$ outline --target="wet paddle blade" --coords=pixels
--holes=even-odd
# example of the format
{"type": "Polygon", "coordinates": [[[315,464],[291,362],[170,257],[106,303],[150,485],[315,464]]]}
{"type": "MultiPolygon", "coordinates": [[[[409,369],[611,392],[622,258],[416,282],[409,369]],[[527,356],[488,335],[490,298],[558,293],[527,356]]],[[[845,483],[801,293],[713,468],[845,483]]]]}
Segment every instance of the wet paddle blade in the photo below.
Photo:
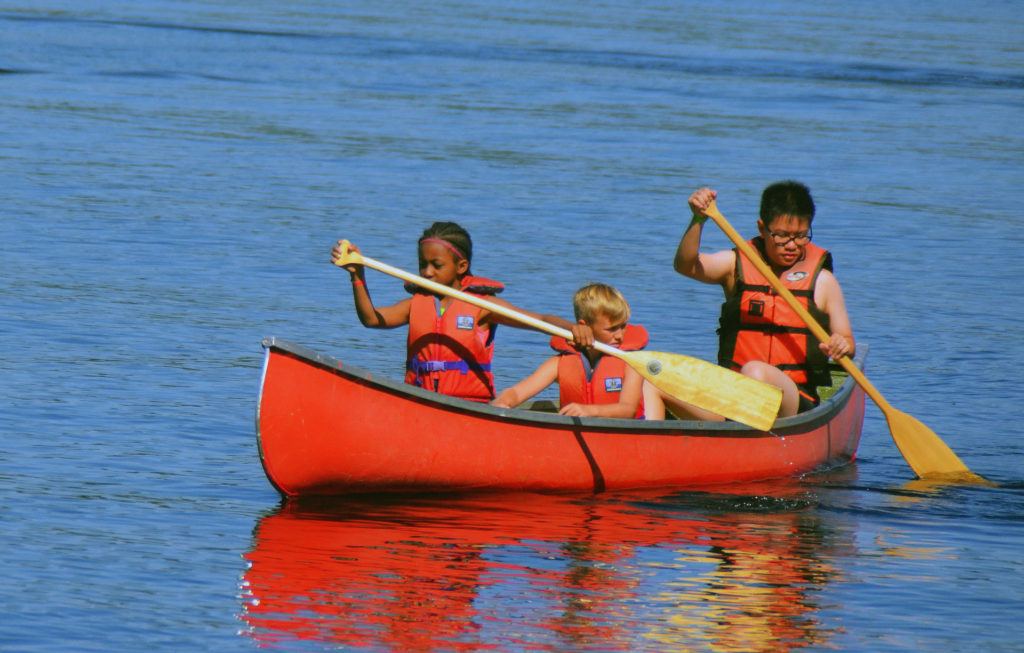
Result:
{"type": "MultiPolygon", "coordinates": [[[[885,415],[894,440],[907,462],[919,477],[934,479],[942,477],[953,482],[972,482],[991,484],[986,479],[970,471],[937,435],[916,419],[893,408],[847,356],[837,361],[843,366],[879,407],[885,415]]],[[[743,254],[765,277],[772,287],[797,314],[820,342],[827,342],[830,336],[824,329],[795,298],[763,260],[739,234],[719,211],[713,200],[704,213],[716,223],[743,254]]]]}
{"type": "MultiPolygon", "coordinates": [[[[624,352],[603,343],[595,343],[594,347],[601,352],[623,359],[645,378],[668,395],[736,421],[766,431],[773,423],[781,401],[781,390],[702,360],[681,355],[652,352],[624,352]]],[[[573,336],[569,331],[477,296],[465,293],[383,263],[350,250],[349,241],[339,241],[340,254],[333,260],[336,265],[361,264],[426,288],[438,293],[454,297],[537,329],[571,341],[573,336]]]]}
{"type": "Polygon", "coordinates": [[[733,371],[700,359],[668,353],[644,351],[623,352],[620,357],[642,376],[667,394],[722,416],[763,431],[769,430],[775,421],[782,399],[782,391],[774,386],[750,378],[733,371]]]}
{"type": "Polygon", "coordinates": [[[933,431],[914,417],[889,406],[885,414],[893,439],[904,458],[918,476],[923,479],[941,479],[953,481],[969,481],[976,479],[980,482],[988,483],[985,479],[973,473],[933,431]]]}

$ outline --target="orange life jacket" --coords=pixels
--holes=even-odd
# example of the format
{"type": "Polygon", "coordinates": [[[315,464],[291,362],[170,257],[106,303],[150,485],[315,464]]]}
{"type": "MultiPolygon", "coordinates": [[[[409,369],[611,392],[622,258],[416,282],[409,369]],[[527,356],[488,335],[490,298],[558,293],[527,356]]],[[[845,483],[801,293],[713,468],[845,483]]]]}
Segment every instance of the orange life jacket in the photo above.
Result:
{"type": "MultiPolygon", "coordinates": [[[[588,359],[572,347],[565,339],[556,336],[551,339],[551,346],[560,354],[558,364],[559,401],[561,407],[571,403],[602,405],[618,403],[623,388],[625,372],[627,365],[624,361],[614,356],[604,355],[599,358],[597,365],[592,368],[588,359]]],[[[648,332],[641,325],[627,324],[620,349],[627,351],[643,349],[648,344],[648,332]]],[[[635,418],[641,418],[644,413],[642,397],[635,418]]]]}
{"type": "MultiPolygon", "coordinates": [[[[455,298],[441,315],[438,297],[408,286],[415,291],[410,309],[405,382],[444,394],[474,401],[488,402],[494,398],[494,381],[491,369],[494,337],[497,325],[480,328],[478,322],[482,309],[455,298]]],[[[476,295],[493,295],[505,288],[503,284],[484,278],[467,276],[462,279],[462,291],[476,295]]]]}
{"type": "MultiPolygon", "coordinates": [[[[768,281],[744,255],[736,250],[735,290],[722,305],[719,330],[719,364],[737,370],[749,360],[760,360],[775,366],[793,379],[800,389],[812,399],[817,400],[816,386],[830,383],[826,355],[820,351],[817,340],[796,313],[774,290],[768,281]]],[[[808,242],[802,259],[779,275],[780,281],[790,290],[797,300],[825,329],[829,330],[829,318],[813,301],[815,284],[822,269],[832,270],[832,257],[828,251],[808,242]]],[[[764,240],[759,236],[748,242],[764,257],[764,240]]]]}

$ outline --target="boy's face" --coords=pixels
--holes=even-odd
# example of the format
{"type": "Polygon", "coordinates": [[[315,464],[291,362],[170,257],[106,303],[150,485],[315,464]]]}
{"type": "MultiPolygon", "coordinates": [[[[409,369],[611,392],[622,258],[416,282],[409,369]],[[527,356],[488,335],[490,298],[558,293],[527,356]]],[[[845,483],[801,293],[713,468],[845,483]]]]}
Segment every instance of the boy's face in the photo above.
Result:
{"type": "Polygon", "coordinates": [[[585,324],[590,326],[597,341],[616,347],[621,345],[624,335],[624,331],[627,324],[627,319],[620,322],[614,322],[604,314],[599,314],[592,322],[588,323],[584,320],[579,320],[579,324],[585,324]]]}
{"type": "Polygon", "coordinates": [[[765,241],[765,252],[771,263],[782,268],[789,268],[803,258],[807,244],[810,240],[810,221],[796,216],[781,215],[772,219],[768,225],[759,220],[758,224],[761,234],[765,241]]]}

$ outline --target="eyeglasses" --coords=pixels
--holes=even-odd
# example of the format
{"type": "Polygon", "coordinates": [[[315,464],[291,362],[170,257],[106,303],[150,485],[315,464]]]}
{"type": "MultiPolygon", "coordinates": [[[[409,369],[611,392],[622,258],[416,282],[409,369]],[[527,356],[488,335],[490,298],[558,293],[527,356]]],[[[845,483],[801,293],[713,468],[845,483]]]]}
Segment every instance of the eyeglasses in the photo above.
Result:
{"type": "Polygon", "coordinates": [[[800,246],[808,244],[812,239],[812,230],[809,228],[806,233],[800,234],[782,234],[768,231],[776,245],[783,246],[788,245],[791,241],[800,246]]]}

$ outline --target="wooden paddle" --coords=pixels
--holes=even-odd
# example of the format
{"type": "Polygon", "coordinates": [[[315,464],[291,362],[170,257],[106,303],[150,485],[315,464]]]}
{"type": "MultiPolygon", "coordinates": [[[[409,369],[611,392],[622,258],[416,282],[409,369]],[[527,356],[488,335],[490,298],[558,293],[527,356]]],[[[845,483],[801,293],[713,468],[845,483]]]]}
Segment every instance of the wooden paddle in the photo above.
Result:
{"type": "MultiPolygon", "coordinates": [[[[958,480],[972,480],[988,483],[985,479],[973,473],[934,432],[914,417],[894,409],[856,366],[847,355],[838,361],[874,401],[885,415],[893,438],[901,453],[916,474],[921,478],[932,478],[945,477],[958,480]]],[[[800,317],[818,340],[827,343],[831,337],[781,282],[762,258],[739,234],[719,211],[713,200],[705,213],[718,225],[746,257],[754,264],[775,290],[800,317]]]]}
{"type": "MultiPolygon", "coordinates": [[[[595,342],[593,347],[603,353],[622,359],[642,376],[668,395],[741,423],[762,430],[769,430],[776,418],[782,397],[781,391],[775,387],[703,360],[676,354],[640,351],[623,351],[603,343],[595,342]]],[[[348,241],[340,241],[342,255],[333,261],[340,266],[355,264],[363,265],[423,287],[436,293],[452,297],[545,332],[571,341],[574,337],[570,331],[495,303],[388,265],[350,250],[348,241]]]]}

